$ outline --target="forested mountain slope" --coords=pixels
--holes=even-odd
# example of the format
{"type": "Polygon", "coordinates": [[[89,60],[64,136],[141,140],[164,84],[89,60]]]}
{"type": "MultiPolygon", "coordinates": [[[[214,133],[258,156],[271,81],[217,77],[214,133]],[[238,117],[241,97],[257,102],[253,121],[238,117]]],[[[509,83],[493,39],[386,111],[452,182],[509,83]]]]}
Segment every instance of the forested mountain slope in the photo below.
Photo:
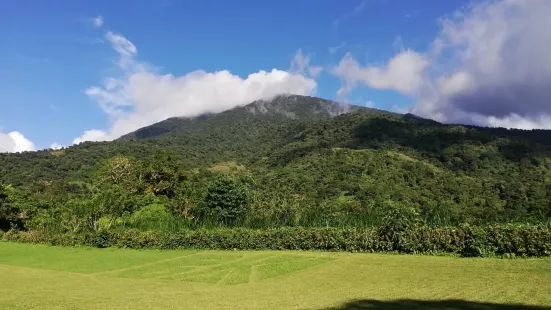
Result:
{"type": "MultiPolygon", "coordinates": [[[[105,159],[118,155],[130,156],[134,161],[155,162],[155,153],[172,151],[168,160],[186,175],[170,186],[175,187],[167,199],[188,199],[192,206],[208,196],[202,189],[206,190],[216,174],[246,175],[253,180],[254,196],[249,203],[249,221],[266,225],[363,225],[380,221],[389,208],[409,208],[433,225],[519,221],[547,221],[551,216],[551,132],[542,130],[529,131],[442,124],[410,115],[402,115],[371,109],[341,105],[318,98],[295,96],[280,96],[271,101],[260,101],[225,112],[188,119],[173,118],[139,130],[113,142],[87,143],[62,150],[0,155],[0,182],[20,188],[27,188],[39,181],[80,182],[94,182],[95,173],[105,159]]],[[[146,168],[163,170],[162,160],[158,166],[146,168]]]]}
{"type": "Polygon", "coordinates": [[[290,96],[282,95],[268,101],[256,101],[246,106],[215,114],[207,114],[193,118],[172,118],[128,134],[113,142],[85,143],[61,150],[46,150],[16,154],[0,154],[0,182],[19,185],[42,179],[62,179],[77,180],[88,177],[92,171],[98,168],[101,160],[116,155],[127,155],[139,159],[153,154],[160,150],[174,151],[179,159],[191,167],[200,167],[220,161],[229,160],[242,160],[257,157],[280,139],[287,140],[286,134],[291,134],[299,129],[298,125],[305,122],[330,118],[345,113],[353,112],[375,114],[390,114],[383,111],[350,105],[340,104],[319,98],[300,96],[290,96]]]}
{"type": "Polygon", "coordinates": [[[306,120],[330,118],[345,113],[359,112],[364,113],[376,113],[378,110],[346,104],[342,104],[319,98],[305,96],[287,95],[281,95],[269,100],[261,100],[253,102],[243,107],[240,107],[217,114],[211,113],[206,113],[200,116],[191,118],[171,118],[161,122],[143,128],[122,137],[118,140],[138,140],[155,137],[168,133],[187,131],[191,130],[212,129],[216,127],[226,128],[235,124],[244,125],[254,125],[262,127],[268,124],[278,123],[287,120],[306,120]]]}

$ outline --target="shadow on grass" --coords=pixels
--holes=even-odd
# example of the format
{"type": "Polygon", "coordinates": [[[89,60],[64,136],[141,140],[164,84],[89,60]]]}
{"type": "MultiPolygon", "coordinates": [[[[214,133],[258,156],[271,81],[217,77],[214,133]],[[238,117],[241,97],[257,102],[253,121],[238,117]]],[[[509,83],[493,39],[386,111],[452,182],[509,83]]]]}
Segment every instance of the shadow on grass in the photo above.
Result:
{"type": "Polygon", "coordinates": [[[396,300],[390,301],[368,300],[358,300],[349,302],[344,305],[325,309],[326,310],[362,310],[366,309],[375,310],[390,310],[407,309],[418,310],[422,309],[435,310],[511,310],[515,309],[520,310],[551,310],[551,307],[528,306],[513,304],[498,304],[474,302],[461,300],[424,301],[418,300],[396,300]]]}

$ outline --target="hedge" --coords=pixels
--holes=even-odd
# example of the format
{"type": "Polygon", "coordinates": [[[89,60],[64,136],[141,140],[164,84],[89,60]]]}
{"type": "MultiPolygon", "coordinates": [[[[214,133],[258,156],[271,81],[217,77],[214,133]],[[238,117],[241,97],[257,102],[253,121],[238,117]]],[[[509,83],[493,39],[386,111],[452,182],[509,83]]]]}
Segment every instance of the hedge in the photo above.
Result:
{"type": "Polygon", "coordinates": [[[453,228],[416,227],[397,232],[381,229],[297,228],[283,228],[260,230],[235,228],[231,229],[191,230],[178,233],[166,233],[154,231],[120,230],[74,234],[50,234],[38,231],[29,231],[25,232],[11,231],[4,234],[3,240],[9,241],[43,243],[55,245],[75,246],[114,247],[138,249],[154,248],[159,249],[181,249],[260,250],[296,250],[405,253],[412,254],[452,254],[464,257],[512,256],[529,257],[542,257],[551,256],[551,225],[527,226],[508,225],[480,227],[464,226],[453,228]]]}

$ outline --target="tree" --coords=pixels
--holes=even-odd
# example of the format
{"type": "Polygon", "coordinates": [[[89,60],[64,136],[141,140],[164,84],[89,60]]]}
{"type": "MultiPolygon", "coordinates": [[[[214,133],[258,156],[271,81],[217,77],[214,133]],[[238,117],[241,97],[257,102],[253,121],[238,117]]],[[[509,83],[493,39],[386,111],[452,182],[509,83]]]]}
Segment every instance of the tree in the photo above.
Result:
{"type": "Polygon", "coordinates": [[[96,172],[96,180],[97,186],[107,183],[118,185],[123,187],[127,191],[131,193],[137,193],[140,189],[142,184],[141,184],[136,164],[132,158],[118,155],[105,160],[101,168],[96,172]]]}
{"type": "Polygon", "coordinates": [[[16,212],[10,203],[9,195],[8,194],[9,188],[2,185],[0,185],[0,229],[6,231],[10,229],[14,220],[16,217],[16,212]]]}
{"type": "Polygon", "coordinates": [[[89,187],[89,192],[70,195],[68,200],[60,207],[60,223],[66,230],[74,232],[79,232],[83,230],[90,230],[97,231],[102,229],[111,227],[126,211],[130,210],[130,198],[127,192],[121,186],[110,184],[105,184],[100,188],[89,187]]]}
{"type": "Polygon", "coordinates": [[[174,154],[170,152],[165,151],[156,153],[155,155],[143,161],[139,173],[140,178],[145,183],[147,191],[156,195],[163,195],[171,198],[175,195],[177,184],[183,179],[183,175],[181,171],[181,167],[174,154]]]}
{"type": "Polygon", "coordinates": [[[239,217],[245,214],[247,210],[249,193],[250,189],[248,184],[244,180],[226,175],[222,174],[217,176],[213,182],[208,186],[206,194],[200,204],[203,215],[207,217],[217,219],[220,223],[231,224],[235,222],[239,217]]]}
{"type": "Polygon", "coordinates": [[[16,189],[10,185],[6,186],[0,185],[0,230],[6,231],[12,228],[20,229],[24,229],[25,221],[27,218],[25,210],[21,205],[21,200],[16,189]]]}

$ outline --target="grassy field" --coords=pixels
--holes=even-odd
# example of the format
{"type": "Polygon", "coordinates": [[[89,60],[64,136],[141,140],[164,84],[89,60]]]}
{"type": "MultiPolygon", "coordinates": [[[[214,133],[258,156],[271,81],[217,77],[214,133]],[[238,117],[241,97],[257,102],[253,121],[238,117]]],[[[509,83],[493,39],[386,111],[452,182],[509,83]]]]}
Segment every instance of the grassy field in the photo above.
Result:
{"type": "Polygon", "coordinates": [[[482,309],[551,309],[551,282],[551,259],[506,260],[494,259],[463,259],[448,257],[302,252],[275,252],[267,251],[249,252],[215,251],[144,251],[112,249],[69,248],[0,242],[0,274],[2,278],[0,289],[0,309],[482,309]]]}

